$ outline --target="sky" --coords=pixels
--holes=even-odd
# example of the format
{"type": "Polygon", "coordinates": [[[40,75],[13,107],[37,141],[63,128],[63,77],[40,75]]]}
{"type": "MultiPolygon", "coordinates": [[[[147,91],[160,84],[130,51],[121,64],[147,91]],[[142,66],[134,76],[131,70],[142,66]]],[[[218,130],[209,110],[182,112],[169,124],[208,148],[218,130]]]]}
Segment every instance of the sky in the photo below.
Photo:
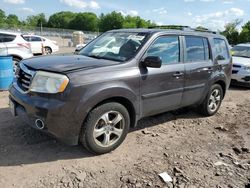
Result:
{"type": "Polygon", "coordinates": [[[113,11],[121,12],[124,15],[140,16],[145,19],[153,21],[160,25],[167,25],[171,24],[178,25],[187,25],[192,27],[203,26],[213,30],[223,30],[225,24],[237,18],[241,19],[243,24],[250,20],[250,0],[0,0],[0,9],[4,10],[8,14],[17,14],[21,20],[25,20],[27,16],[45,12],[46,17],[48,17],[54,13],[61,11],[84,12],[93,12],[97,14],[106,13],[113,11]]]}

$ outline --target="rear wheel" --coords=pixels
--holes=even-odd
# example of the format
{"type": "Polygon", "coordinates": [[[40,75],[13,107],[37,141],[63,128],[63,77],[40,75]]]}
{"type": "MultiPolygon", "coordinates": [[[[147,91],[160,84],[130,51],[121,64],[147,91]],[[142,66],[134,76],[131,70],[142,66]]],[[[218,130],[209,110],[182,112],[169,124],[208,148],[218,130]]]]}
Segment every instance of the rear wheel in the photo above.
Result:
{"type": "Polygon", "coordinates": [[[52,54],[52,49],[49,47],[45,47],[44,50],[45,51],[45,55],[49,55],[52,54]]]}
{"type": "Polygon", "coordinates": [[[122,105],[114,102],[110,102],[99,106],[91,111],[88,116],[86,121],[83,126],[80,137],[81,142],[85,147],[87,149],[91,152],[97,154],[102,154],[110,152],[118,147],[125,139],[129,129],[130,123],[130,119],[129,114],[126,108],[122,105]]]}
{"type": "Polygon", "coordinates": [[[215,114],[216,114],[220,107],[223,99],[223,91],[222,87],[218,84],[214,84],[210,89],[209,93],[208,94],[202,103],[198,108],[201,113],[206,116],[211,116],[215,114]]]}

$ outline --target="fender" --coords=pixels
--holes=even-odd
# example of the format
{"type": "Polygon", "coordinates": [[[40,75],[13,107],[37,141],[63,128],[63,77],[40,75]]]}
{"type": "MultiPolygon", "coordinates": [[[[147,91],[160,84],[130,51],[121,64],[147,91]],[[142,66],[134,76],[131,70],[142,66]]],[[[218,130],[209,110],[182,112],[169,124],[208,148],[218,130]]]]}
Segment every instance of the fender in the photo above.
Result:
{"type": "Polygon", "coordinates": [[[131,102],[135,110],[135,114],[139,114],[140,110],[139,100],[138,95],[139,97],[139,88],[135,90],[138,91],[135,93],[124,82],[118,81],[116,82],[102,84],[104,83],[97,84],[93,84],[91,88],[88,85],[88,90],[82,95],[77,108],[75,111],[75,117],[77,121],[77,125],[79,125],[77,129],[80,131],[81,127],[82,124],[91,110],[100,103],[104,101],[115,97],[119,97],[124,98],[131,102]]]}

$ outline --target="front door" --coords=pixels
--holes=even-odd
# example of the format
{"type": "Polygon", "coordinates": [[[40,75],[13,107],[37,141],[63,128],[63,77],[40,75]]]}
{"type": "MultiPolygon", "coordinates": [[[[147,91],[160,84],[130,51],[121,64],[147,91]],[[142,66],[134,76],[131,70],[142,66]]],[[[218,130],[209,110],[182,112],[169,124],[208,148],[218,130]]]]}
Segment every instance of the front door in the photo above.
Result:
{"type": "Polygon", "coordinates": [[[141,90],[141,108],[142,116],[147,116],[152,115],[174,109],[178,107],[181,103],[182,96],[183,92],[184,82],[184,65],[181,61],[180,50],[180,41],[178,36],[161,36],[154,41],[147,51],[143,58],[143,59],[149,56],[159,56],[162,60],[162,68],[149,68],[141,67],[141,78],[140,82],[141,90]]]}

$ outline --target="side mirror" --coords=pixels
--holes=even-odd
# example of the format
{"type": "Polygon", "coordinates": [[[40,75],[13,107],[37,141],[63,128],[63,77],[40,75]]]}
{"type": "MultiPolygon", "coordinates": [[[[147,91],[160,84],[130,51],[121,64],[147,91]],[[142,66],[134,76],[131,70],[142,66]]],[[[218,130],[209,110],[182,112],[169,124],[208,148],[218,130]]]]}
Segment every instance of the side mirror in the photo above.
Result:
{"type": "Polygon", "coordinates": [[[160,68],[162,64],[162,61],[160,57],[156,56],[149,56],[145,58],[143,62],[143,65],[147,67],[156,68],[160,68]]]}
{"type": "Polygon", "coordinates": [[[216,58],[217,61],[224,60],[226,59],[221,55],[218,55],[216,58]]]}

